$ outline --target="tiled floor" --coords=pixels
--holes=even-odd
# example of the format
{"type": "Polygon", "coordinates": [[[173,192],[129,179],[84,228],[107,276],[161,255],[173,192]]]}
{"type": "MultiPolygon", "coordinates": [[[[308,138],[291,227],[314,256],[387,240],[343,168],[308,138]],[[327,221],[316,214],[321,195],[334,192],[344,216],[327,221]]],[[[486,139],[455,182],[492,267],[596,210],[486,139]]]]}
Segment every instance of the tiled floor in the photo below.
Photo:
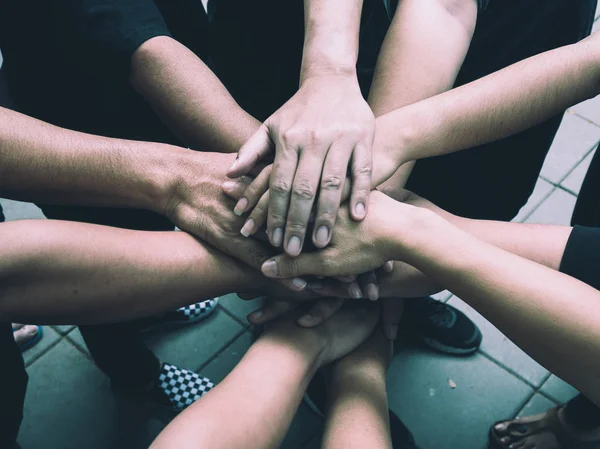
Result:
{"type": "MultiPolygon", "coordinates": [[[[402,349],[395,358],[389,372],[389,394],[391,407],[409,425],[422,449],[484,449],[488,427],[497,419],[535,413],[572,397],[575,391],[528,357],[493,326],[458,298],[446,296],[442,298],[464,311],[478,323],[484,334],[484,343],[476,356],[465,358],[441,356],[413,346],[402,349]],[[456,384],[456,388],[449,387],[449,378],[456,384]]],[[[112,448],[117,435],[136,435],[127,444],[128,448],[146,447],[164,424],[153,416],[140,428],[134,421],[121,418],[122,410],[111,392],[108,381],[92,363],[77,330],[70,326],[48,327],[41,343],[25,354],[30,379],[23,425],[19,440],[24,449],[48,448],[73,449],[112,448]]],[[[600,139],[600,99],[589,101],[572,108],[566,116],[543,169],[536,190],[516,220],[530,222],[568,224],[577,194],[595,145],[600,139]]],[[[222,300],[214,316],[197,326],[149,337],[149,344],[161,358],[199,371],[217,381],[221,380],[241,358],[252,341],[244,316],[257,305],[243,302],[230,295],[222,300]]],[[[318,448],[321,420],[303,405],[300,409],[283,446],[287,449],[318,448]]],[[[1,200],[8,219],[41,217],[40,210],[31,205],[1,200]]]]}

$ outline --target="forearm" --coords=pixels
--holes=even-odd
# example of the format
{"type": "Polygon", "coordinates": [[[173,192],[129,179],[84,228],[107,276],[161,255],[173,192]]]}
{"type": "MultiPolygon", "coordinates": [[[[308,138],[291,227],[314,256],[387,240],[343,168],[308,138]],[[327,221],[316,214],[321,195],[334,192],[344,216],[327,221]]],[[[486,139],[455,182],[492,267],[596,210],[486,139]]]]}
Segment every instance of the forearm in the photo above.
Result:
{"type": "Polygon", "coordinates": [[[251,447],[257,449],[278,448],[291,422],[308,384],[317,367],[318,346],[301,336],[291,338],[278,332],[267,331],[248,351],[241,361],[230,374],[207,395],[176,418],[159,436],[152,445],[152,449],[211,447],[217,449],[234,449],[251,447]]]}
{"type": "Polygon", "coordinates": [[[19,221],[0,224],[0,316],[6,321],[53,323],[97,324],[143,317],[182,306],[203,298],[210,298],[227,293],[258,288],[263,284],[262,276],[182,232],[142,232],[78,223],[54,221],[19,221]]]}
{"type": "Polygon", "coordinates": [[[131,73],[131,81],[134,87],[149,103],[166,124],[190,147],[201,150],[225,152],[236,152],[259,127],[260,123],[242,109],[215,75],[195,54],[178,42],[168,37],[162,36],[148,40],[137,49],[132,58],[131,73]]]}
{"type": "Polygon", "coordinates": [[[160,203],[170,187],[173,166],[187,150],[161,144],[130,141],[100,137],[63,129],[0,107],[0,196],[28,201],[95,206],[133,207],[154,210],[160,209],[160,203]]]}
{"type": "Polygon", "coordinates": [[[596,402],[600,404],[600,390],[596,379],[600,376],[600,319],[600,292],[575,279],[546,267],[522,258],[479,240],[438,218],[433,218],[402,245],[405,260],[447,288],[481,313],[517,344],[544,366],[578,388],[596,402]]]}
{"type": "Polygon", "coordinates": [[[387,366],[391,357],[391,344],[378,328],[372,337],[352,353],[332,366],[328,392],[329,405],[325,425],[322,448],[327,449],[374,448],[391,448],[386,383],[387,366]]]}
{"type": "Polygon", "coordinates": [[[333,74],[347,74],[356,77],[356,65],[358,54],[358,42],[362,0],[305,0],[305,35],[300,83],[314,75],[333,74]]]}
{"type": "Polygon", "coordinates": [[[377,154],[395,154],[401,162],[453,152],[509,136],[526,129],[564,111],[567,107],[597,95],[600,82],[600,34],[595,34],[586,40],[532,57],[466,85],[401,109],[396,110],[378,118],[376,148],[377,154]]]}
{"type": "MultiPolygon", "coordinates": [[[[379,117],[392,111],[438,94],[452,88],[469,47],[476,21],[477,7],[475,0],[462,0],[450,2],[446,0],[400,0],[380,53],[369,98],[369,102],[377,118],[374,160],[374,179],[377,185],[391,175],[401,164],[396,164],[393,168],[380,154],[380,148],[384,147],[390,154],[397,157],[402,148],[397,142],[387,136],[393,121],[379,117]]],[[[404,183],[410,174],[411,167],[407,167],[397,178],[404,183]]]]}

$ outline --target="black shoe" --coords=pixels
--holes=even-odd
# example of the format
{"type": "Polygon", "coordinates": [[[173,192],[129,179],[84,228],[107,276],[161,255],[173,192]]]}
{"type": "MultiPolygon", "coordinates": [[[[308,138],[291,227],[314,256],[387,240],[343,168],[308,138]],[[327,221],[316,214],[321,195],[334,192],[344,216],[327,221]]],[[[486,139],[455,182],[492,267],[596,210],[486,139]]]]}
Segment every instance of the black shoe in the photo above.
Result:
{"type": "MultiPolygon", "coordinates": [[[[326,406],[327,388],[325,376],[322,371],[318,371],[313,378],[308,387],[304,397],[305,403],[319,416],[324,417],[324,411],[326,406]]],[[[418,449],[413,436],[411,432],[395,413],[389,409],[390,433],[393,449],[418,449]]]]}
{"type": "Polygon", "coordinates": [[[434,349],[441,352],[454,355],[468,355],[474,353],[480,346],[482,339],[481,331],[465,314],[453,307],[428,297],[420,299],[413,299],[405,301],[405,310],[402,319],[402,326],[422,339],[425,344],[434,349]]]}

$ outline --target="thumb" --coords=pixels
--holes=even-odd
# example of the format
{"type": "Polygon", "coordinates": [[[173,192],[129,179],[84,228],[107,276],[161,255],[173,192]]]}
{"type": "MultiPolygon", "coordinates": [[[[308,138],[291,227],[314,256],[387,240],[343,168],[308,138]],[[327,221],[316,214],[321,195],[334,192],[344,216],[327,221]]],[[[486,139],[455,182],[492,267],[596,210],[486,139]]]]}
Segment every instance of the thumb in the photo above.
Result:
{"type": "Polygon", "coordinates": [[[303,254],[293,258],[286,255],[280,255],[272,258],[263,263],[261,270],[264,275],[270,278],[291,278],[306,275],[327,275],[323,269],[323,256],[316,253],[303,254]]]}
{"type": "Polygon", "coordinates": [[[271,140],[267,124],[263,124],[240,149],[236,159],[228,171],[227,176],[231,178],[235,178],[249,173],[259,161],[263,159],[267,154],[273,150],[274,146],[271,140]]]}

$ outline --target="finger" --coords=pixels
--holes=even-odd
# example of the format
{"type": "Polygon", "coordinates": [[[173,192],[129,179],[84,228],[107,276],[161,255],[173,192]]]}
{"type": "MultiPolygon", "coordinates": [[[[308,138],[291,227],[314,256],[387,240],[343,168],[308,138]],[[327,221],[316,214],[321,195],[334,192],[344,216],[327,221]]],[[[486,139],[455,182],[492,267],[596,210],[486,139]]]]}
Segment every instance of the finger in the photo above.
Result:
{"type": "Polygon", "coordinates": [[[383,269],[386,273],[390,273],[393,271],[394,267],[394,262],[392,261],[388,261],[383,265],[383,269]]]}
{"type": "Polygon", "coordinates": [[[253,178],[246,176],[242,176],[242,177],[232,180],[225,181],[222,185],[223,192],[229,197],[234,200],[239,200],[249,185],[253,182],[253,178]]]}
{"type": "Polygon", "coordinates": [[[335,279],[343,283],[350,283],[356,280],[356,275],[344,275],[342,276],[334,276],[335,279]]]}
{"type": "Polygon", "coordinates": [[[236,159],[227,172],[227,176],[231,178],[236,178],[248,173],[258,162],[271,152],[273,151],[273,145],[267,125],[263,124],[240,149],[236,159]]]}
{"type": "Polygon", "coordinates": [[[315,225],[313,233],[313,244],[319,248],[323,248],[329,244],[337,215],[341,202],[345,179],[350,159],[350,151],[347,151],[347,144],[340,141],[335,141],[331,146],[327,154],[323,167],[321,178],[317,210],[315,225]]]}
{"type": "Polygon", "coordinates": [[[379,289],[376,275],[375,271],[371,271],[364,274],[362,274],[358,277],[358,281],[360,286],[362,290],[365,294],[368,299],[375,301],[379,298],[379,289]]]}
{"type": "Polygon", "coordinates": [[[284,249],[287,254],[294,257],[301,253],[313,204],[317,194],[317,190],[321,174],[326,148],[310,148],[301,152],[294,180],[291,193],[284,238],[285,244],[284,249]]]}
{"type": "Polygon", "coordinates": [[[350,202],[350,214],[353,219],[359,221],[366,217],[368,205],[368,200],[371,189],[372,158],[371,147],[363,143],[356,144],[352,157],[352,184],[350,202]]]}
{"type": "Polygon", "coordinates": [[[247,318],[250,323],[256,325],[264,324],[274,319],[296,307],[298,304],[290,301],[270,301],[263,307],[249,314],[247,318]]]}
{"type": "Polygon", "coordinates": [[[363,296],[363,294],[358,282],[353,282],[348,285],[348,293],[351,299],[361,299],[363,296]]]}
{"type": "Polygon", "coordinates": [[[327,299],[318,300],[312,308],[305,314],[297,320],[297,324],[303,327],[313,327],[317,326],[335,314],[342,306],[344,302],[344,298],[329,298],[327,299]]]}
{"type": "Polygon", "coordinates": [[[270,176],[272,170],[272,166],[268,166],[250,183],[239,199],[234,209],[234,213],[238,216],[240,216],[244,213],[253,208],[268,189],[270,176]]]}
{"type": "Polygon", "coordinates": [[[315,253],[307,253],[295,258],[284,255],[276,256],[268,260],[263,263],[261,270],[264,275],[270,278],[293,278],[306,275],[328,275],[322,255],[315,253]]]}
{"type": "Polygon", "coordinates": [[[399,299],[391,299],[387,298],[382,301],[382,313],[381,322],[383,330],[387,338],[391,340],[395,340],[398,332],[398,325],[401,319],[404,308],[404,301],[399,299]]]}
{"type": "Polygon", "coordinates": [[[288,141],[285,144],[280,138],[277,142],[276,156],[270,179],[269,191],[270,197],[267,220],[267,230],[272,245],[279,248],[283,242],[283,233],[288,211],[291,192],[291,188],[294,178],[298,161],[297,147],[288,141]]]}
{"type": "Polygon", "coordinates": [[[247,237],[254,234],[266,224],[268,212],[269,202],[270,195],[268,190],[263,195],[256,205],[255,205],[243,226],[241,230],[241,234],[247,237]]]}

